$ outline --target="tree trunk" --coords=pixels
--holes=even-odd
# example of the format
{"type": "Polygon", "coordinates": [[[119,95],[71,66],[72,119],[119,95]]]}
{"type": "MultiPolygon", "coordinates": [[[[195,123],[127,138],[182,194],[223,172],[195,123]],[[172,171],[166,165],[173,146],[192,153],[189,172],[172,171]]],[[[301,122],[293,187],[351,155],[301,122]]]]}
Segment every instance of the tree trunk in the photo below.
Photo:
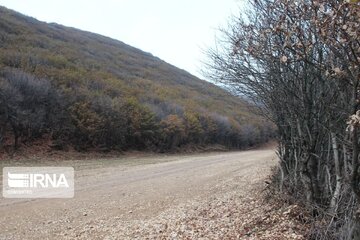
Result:
{"type": "Polygon", "coordinates": [[[19,136],[18,131],[15,125],[14,124],[10,124],[12,125],[12,128],[14,136],[14,149],[15,151],[18,147],[18,142],[19,136]]]}
{"type": "Polygon", "coordinates": [[[330,211],[334,214],[336,213],[338,204],[338,201],[341,189],[341,179],[342,181],[340,167],[338,146],[336,138],[336,135],[332,132],[331,131],[332,149],[333,147],[334,160],[335,170],[336,180],[336,184],[334,192],[331,200],[330,207],[330,211]]]}

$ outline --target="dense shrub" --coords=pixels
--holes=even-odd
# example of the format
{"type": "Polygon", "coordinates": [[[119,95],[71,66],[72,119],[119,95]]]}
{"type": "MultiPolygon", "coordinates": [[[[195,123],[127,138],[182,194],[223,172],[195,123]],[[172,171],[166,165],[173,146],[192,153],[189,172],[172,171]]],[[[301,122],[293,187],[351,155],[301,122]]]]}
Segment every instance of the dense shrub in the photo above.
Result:
{"type": "MultiPolygon", "coordinates": [[[[359,135],[360,119],[360,84],[359,71],[360,49],[360,1],[318,0],[290,1],[286,0],[260,0],[250,2],[248,11],[233,19],[229,28],[223,32],[222,47],[209,52],[211,60],[210,65],[212,69],[210,76],[221,81],[261,106],[262,113],[277,125],[279,145],[278,152],[280,161],[278,175],[280,191],[285,191],[308,207],[314,214],[314,229],[312,239],[360,239],[360,139],[359,135]]],[[[250,144],[265,140],[269,132],[268,127],[256,128],[250,125],[242,125],[243,139],[250,144]]]]}

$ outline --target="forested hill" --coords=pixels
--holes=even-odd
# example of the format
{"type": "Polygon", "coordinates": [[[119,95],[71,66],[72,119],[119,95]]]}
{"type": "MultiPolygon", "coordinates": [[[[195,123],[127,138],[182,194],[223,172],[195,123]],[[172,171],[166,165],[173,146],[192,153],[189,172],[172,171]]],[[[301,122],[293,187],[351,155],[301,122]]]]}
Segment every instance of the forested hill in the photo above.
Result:
{"type": "Polygon", "coordinates": [[[0,139],[2,147],[11,146],[20,147],[24,145],[30,146],[35,139],[48,139],[52,148],[61,149],[72,146],[79,150],[94,149],[104,150],[117,149],[149,149],[165,151],[173,150],[186,145],[198,145],[219,144],[233,148],[241,148],[267,140],[272,132],[272,127],[259,117],[250,113],[245,102],[210,83],[199,79],[186,72],[171,65],[150,54],[110,38],[53,23],[48,24],[7,9],[0,6],[0,139]]]}

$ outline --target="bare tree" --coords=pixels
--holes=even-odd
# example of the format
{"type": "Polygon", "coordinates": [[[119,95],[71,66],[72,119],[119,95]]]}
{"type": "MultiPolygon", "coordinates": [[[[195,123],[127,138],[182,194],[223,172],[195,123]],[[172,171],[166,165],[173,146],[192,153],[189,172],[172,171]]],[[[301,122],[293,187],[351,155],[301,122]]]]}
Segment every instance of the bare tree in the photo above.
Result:
{"type": "MultiPolygon", "coordinates": [[[[324,211],[329,211],[338,219],[353,213],[356,208],[352,197],[346,191],[352,189],[351,194],[360,202],[359,144],[358,129],[360,123],[359,98],[359,79],[360,41],[359,37],[360,7],[359,3],[349,3],[333,0],[329,1],[315,0],[296,1],[280,0],[251,1],[248,11],[232,21],[228,29],[223,30],[223,38],[219,40],[220,47],[209,51],[210,63],[210,77],[232,87],[241,94],[261,105],[262,112],[276,124],[278,129],[280,168],[281,189],[285,188],[291,194],[299,198],[305,196],[305,201],[316,209],[326,207],[324,211]],[[352,163],[348,162],[348,154],[352,154],[352,163]],[[350,116],[348,131],[345,123],[350,116]],[[348,175],[348,168],[352,169],[350,179],[348,175]],[[343,147],[339,148],[340,143],[343,147]]],[[[339,220],[329,222],[338,228],[347,225],[339,220]]],[[[357,237],[356,230],[352,236],[357,237]]],[[[358,218],[355,222],[360,222],[358,218]]]]}

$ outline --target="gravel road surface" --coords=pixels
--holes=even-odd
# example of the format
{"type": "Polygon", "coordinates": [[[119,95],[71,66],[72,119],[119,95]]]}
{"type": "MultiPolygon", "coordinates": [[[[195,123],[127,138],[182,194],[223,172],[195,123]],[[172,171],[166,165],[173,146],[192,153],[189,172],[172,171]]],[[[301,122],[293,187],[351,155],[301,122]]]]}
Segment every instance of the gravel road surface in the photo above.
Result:
{"type": "MultiPolygon", "coordinates": [[[[276,164],[276,157],[273,149],[263,149],[234,152],[208,153],[183,155],[156,155],[137,157],[124,157],[117,159],[104,160],[102,164],[95,160],[89,161],[84,160],[56,162],[55,166],[73,166],[75,170],[75,197],[71,199],[0,199],[0,239],[147,239],[165,239],[218,238],[212,233],[207,231],[214,229],[219,232],[216,226],[209,226],[211,217],[202,218],[203,225],[188,232],[186,223],[182,224],[181,219],[189,218],[200,219],[200,210],[204,211],[204,206],[221,201],[222,197],[231,202],[231,194],[236,193],[245,197],[251,195],[255,185],[260,185],[269,173],[270,168],[276,164]]],[[[214,224],[222,223],[225,231],[229,232],[231,224],[221,221],[221,212],[214,224]]],[[[11,166],[8,162],[2,166],[11,166]]],[[[38,161],[35,166],[41,165],[38,161]]]]}

